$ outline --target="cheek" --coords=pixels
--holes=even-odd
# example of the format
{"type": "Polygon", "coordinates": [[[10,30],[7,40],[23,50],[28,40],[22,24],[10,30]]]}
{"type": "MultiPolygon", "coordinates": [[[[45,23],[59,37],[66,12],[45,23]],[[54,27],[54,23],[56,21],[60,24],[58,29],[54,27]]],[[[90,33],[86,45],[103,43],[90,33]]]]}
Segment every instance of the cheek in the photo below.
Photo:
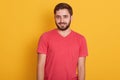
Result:
{"type": "Polygon", "coordinates": [[[58,23],[61,21],[59,19],[55,19],[55,22],[58,23]]]}
{"type": "Polygon", "coordinates": [[[72,19],[67,19],[66,21],[68,24],[71,20],[72,19]]]}

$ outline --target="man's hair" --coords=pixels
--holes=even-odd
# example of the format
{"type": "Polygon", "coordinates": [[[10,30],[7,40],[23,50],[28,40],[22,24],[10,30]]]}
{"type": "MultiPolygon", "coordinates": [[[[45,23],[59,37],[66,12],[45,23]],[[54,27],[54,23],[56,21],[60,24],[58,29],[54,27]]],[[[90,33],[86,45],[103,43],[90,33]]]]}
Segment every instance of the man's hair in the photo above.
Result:
{"type": "Polygon", "coordinates": [[[55,15],[57,10],[58,11],[60,9],[67,9],[71,16],[73,15],[73,11],[71,6],[69,4],[65,3],[60,3],[56,5],[54,9],[54,13],[55,15]]]}

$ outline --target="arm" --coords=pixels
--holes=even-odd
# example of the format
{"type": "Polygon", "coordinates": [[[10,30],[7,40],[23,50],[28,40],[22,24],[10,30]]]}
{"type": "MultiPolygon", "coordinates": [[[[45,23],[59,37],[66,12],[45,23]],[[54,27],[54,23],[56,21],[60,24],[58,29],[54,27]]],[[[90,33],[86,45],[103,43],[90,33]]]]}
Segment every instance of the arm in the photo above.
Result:
{"type": "Polygon", "coordinates": [[[44,54],[38,54],[38,76],[37,74],[38,80],[44,80],[44,68],[46,59],[46,55],[44,54]]]}
{"type": "Polygon", "coordinates": [[[85,59],[87,58],[83,57],[79,57],[78,62],[78,80],[85,80],[85,59]]]}

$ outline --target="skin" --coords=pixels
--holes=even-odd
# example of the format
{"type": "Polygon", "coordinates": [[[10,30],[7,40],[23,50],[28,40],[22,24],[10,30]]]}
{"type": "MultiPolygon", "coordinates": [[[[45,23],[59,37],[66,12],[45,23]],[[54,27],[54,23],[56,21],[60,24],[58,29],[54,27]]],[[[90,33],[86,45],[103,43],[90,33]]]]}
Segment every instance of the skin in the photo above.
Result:
{"type": "Polygon", "coordinates": [[[69,36],[70,31],[71,33],[70,26],[70,25],[72,17],[69,13],[67,9],[61,9],[55,12],[57,13],[54,15],[54,17],[56,25],[58,28],[58,32],[61,36],[66,37],[68,34],[69,36]]]}
{"type": "MultiPolygon", "coordinates": [[[[54,17],[56,25],[58,28],[58,32],[61,36],[66,37],[68,34],[69,36],[70,31],[71,33],[70,25],[72,18],[72,17],[69,13],[67,9],[61,9],[55,12],[57,13],[54,15],[54,17]]],[[[44,54],[38,54],[38,80],[44,80],[44,70],[46,58],[46,55],[44,54]]],[[[85,59],[87,58],[83,57],[79,57],[78,62],[78,80],[85,80],[85,59]]]]}
{"type": "Polygon", "coordinates": [[[61,9],[57,11],[56,12],[55,16],[54,14],[55,22],[59,30],[64,31],[68,29],[70,27],[71,21],[72,16],[70,15],[67,9],[61,9]]]}

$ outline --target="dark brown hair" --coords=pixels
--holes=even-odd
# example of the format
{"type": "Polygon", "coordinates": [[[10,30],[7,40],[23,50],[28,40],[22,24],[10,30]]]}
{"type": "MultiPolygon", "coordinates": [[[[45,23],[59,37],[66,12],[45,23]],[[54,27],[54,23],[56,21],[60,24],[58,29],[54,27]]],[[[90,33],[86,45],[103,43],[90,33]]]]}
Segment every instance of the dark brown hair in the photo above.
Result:
{"type": "Polygon", "coordinates": [[[58,11],[60,9],[67,9],[71,16],[73,15],[73,11],[71,6],[69,4],[65,3],[60,3],[56,5],[54,9],[54,13],[55,15],[57,10],[58,11]]]}

